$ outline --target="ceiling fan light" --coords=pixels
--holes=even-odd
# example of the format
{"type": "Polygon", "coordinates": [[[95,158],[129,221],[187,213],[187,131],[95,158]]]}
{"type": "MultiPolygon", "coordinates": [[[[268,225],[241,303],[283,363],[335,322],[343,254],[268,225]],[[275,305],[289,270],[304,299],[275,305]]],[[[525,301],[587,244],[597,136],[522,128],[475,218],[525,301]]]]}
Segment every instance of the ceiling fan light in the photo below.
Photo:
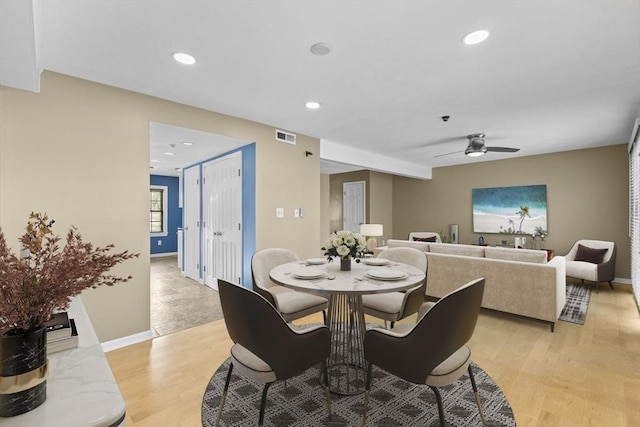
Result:
{"type": "Polygon", "coordinates": [[[470,157],[477,157],[481,156],[485,154],[485,152],[481,151],[466,151],[465,154],[470,157]]]}
{"type": "Polygon", "coordinates": [[[465,155],[472,157],[478,157],[484,155],[487,151],[487,147],[483,145],[484,146],[478,147],[474,147],[470,144],[465,150],[465,155]]]}

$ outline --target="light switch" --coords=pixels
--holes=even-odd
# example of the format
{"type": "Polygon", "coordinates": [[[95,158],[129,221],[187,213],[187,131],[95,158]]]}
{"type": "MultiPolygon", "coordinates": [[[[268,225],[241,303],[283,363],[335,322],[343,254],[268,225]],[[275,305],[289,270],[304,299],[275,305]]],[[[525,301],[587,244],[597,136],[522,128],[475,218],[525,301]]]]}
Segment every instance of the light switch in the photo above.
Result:
{"type": "Polygon", "coordinates": [[[295,218],[299,218],[300,216],[300,210],[299,208],[295,208],[294,211],[294,216],[295,218]]]}
{"type": "Polygon", "coordinates": [[[284,218],[285,214],[284,212],[284,208],[276,208],[276,217],[279,218],[284,218]]]}

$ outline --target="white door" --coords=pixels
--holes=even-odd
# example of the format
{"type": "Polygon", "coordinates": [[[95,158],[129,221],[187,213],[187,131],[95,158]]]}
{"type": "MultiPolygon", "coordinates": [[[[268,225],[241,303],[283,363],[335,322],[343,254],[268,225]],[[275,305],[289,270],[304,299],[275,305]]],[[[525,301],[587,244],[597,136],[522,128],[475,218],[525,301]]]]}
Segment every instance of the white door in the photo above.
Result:
{"type": "Polygon", "coordinates": [[[184,249],[184,272],[187,277],[200,281],[200,178],[200,168],[196,166],[184,170],[184,187],[183,216],[184,222],[183,227],[184,249]]]}
{"type": "Polygon", "coordinates": [[[223,158],[204,164],[203,169],[203,198],[204,256],[203,260],[204,268],[205,284],[217,289],[217,279],[222,279],[236,283],[242,283],[242,152],[237,152],[223,158]]]}
{"type": "Polygon", "coordinates": [[[360,224],[365,223],[365,181],[360,181],[358,182],[349,182],[343,183],[343,229],[348,231],[359,232],[360,224]]]}

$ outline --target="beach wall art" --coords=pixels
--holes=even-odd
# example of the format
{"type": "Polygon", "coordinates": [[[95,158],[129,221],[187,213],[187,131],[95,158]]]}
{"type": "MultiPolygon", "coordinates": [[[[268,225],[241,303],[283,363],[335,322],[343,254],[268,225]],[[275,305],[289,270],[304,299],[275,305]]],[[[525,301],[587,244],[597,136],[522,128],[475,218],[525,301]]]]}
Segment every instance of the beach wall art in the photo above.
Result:
{"type": "Polygon", "coordinates": [[[473,225],[473,232],[480,233],[521,234],[533,235],[540,230],[547,230],[547,185],[530,185],[528,186],[518,186],[472,189],[473,225]]]}

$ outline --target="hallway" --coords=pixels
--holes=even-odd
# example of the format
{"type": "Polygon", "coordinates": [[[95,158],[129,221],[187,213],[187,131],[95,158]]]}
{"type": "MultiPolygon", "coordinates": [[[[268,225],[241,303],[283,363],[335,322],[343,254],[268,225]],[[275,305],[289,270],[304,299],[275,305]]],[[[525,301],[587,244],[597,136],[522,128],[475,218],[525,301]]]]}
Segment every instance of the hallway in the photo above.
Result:
{"type": "Polygon", "coordinates": [[[150,314],[151,327],[154,337],[162,336],[187,329],[223,318],[218,295],[216,291],[191,279],[182,276],[177,263],[177,256],[151,258],[150,263],[150,297],[151,301],[150,314]]]}

